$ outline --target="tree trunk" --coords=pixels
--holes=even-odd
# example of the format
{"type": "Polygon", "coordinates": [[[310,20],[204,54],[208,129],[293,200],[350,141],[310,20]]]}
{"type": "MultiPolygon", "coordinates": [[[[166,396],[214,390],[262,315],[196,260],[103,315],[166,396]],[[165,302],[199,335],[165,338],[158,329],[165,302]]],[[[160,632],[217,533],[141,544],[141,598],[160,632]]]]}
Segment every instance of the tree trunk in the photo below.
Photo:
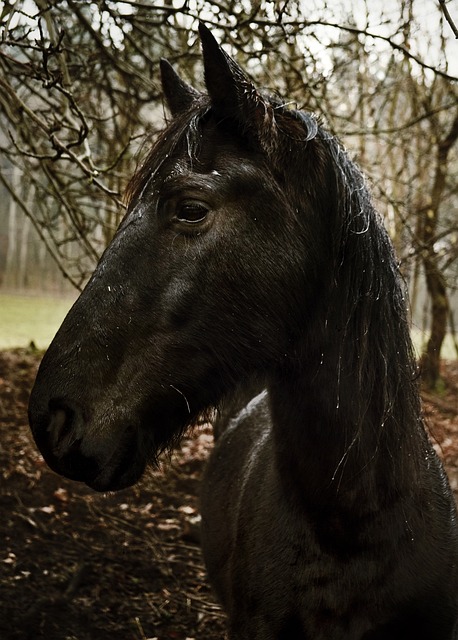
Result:
{"type": "Polygon", "coordinates": [[[427,388],[432,390],[436,388],[440,379],[440,355],[443,342],[446,335],[449,310],[446,282],[444,276],[433,259],[424,259],[425,274],[427,287],[431,302],[431,333],[425,349],[421,358],[421,369],[423,382],[427,388]]]}
{"type": "MultiPolygon", "coordinates": [[[[4,279],[4,284],[6,288],[15,289],[17,285],[17,271],[16,267],[17,261],[17,204],[12,197],[9,202],[8,219],[8,235],[6,259],[4,279]]],[[[21,173],[20,169],[16,165],[13,169],[12,178],[11,182],[14,189],[18,189],[20,181],[21,173]]]]}
{"type": "Polygon", "coordinates": [[[421,367],[423,382],[430,389],[436,389],[440,379],[440,351],[446,334],[449,305],[445,278],[440,268],[438,258],[434,247],[438,224],[439,211],[445,186],[448,157],[450,150],[458,138],[458,114],[457,112],[449,133],[437,143],[436,165],[434,179],[429,206],[424,208],[422,212],[420,241],[422,248],[422,255],[428,293],[431,300],[431,334],[421,359],[421,367]]]}

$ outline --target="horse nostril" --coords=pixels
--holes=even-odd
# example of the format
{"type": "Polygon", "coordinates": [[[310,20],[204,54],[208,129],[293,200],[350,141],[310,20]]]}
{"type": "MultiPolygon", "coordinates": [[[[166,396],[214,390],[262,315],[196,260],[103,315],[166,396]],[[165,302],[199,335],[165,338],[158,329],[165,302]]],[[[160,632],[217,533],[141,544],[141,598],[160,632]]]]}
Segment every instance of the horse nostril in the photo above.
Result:
{"type": "Polygon", "coordinates": [[[87,434],[86,427],[86,415],[83,409],[73,402],[61,397],[53,398],[48,401],[43,401],[38,394],[30,400],[29,414],[35,440],[45,460],[54,471],[68,478],[89,483],[93,482],[100,473],[100,462],[87,434]]]}
{"type": "Polygon", "coordinates": [[[70,407],[67,403],[59,399],[52,399],[49,403],[49,411],[50,417],[48,425],[49,441],[52,448],[56,454],[61,455],[67,452],[70,448],[78,439],[75,430],[75,416],[76,414],[74,409],[70,407]]]}

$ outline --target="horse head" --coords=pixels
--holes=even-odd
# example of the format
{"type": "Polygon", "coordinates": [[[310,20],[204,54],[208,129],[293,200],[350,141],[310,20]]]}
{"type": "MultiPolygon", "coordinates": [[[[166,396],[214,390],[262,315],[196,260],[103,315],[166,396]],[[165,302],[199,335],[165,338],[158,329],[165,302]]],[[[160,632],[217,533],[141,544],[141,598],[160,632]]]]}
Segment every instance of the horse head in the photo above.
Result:
{"type": "Polygon", "coordinates": [[[183,81],[166,61],[161,62],[163,88],[172,117],[129,186],[129,210],[86,287],[64,321],[42,361],[30,400],[29,415],[34,438],[46,461],[57,472],[101,490],[116,489],[130,485],[140,477],[148,461],[179,438],[188,425],[221,401],[238,384],[294,358],[295,341],[310,313],[310,301],[320,298],[320,282],[330,270],[330,250],[319,239],[328,233],[329,219],[327,199],[334,188],[333,176],[327,174],[321,145],[316,139],[318,128],[314,117],[294,111],[263,95],[218,44],[205,26],[200,25],[207,94],[200,93],[183,81]]]}

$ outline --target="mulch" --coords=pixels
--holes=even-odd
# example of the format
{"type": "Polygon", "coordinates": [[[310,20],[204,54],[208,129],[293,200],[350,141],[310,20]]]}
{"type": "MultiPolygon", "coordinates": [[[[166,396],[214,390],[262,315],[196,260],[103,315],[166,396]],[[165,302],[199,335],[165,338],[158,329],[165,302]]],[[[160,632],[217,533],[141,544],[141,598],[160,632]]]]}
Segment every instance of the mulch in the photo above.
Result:
{"type": "MultiPolygon", "coordinates": [[[[24,349],[0,353],[0,637],[4,640],[95,640],[194,640],[221,640],[224,636],[224,617],[209,588],[199,546],[198,496],[201,473],[212,444],[211,428],[203,427],[182,442],[180,449],[158,469],[151,471],[134,487],[114,494],[100,495],[83,486],[60,477],[49,470],[35,448],[27,424],[27,402],[40,356],[24,349]]],[[[440,397],[424,394],[425,413],[435,445],[445,462],[454,491],[458,494],[458,362],[444,363],[445,388],[440,397]]]]}

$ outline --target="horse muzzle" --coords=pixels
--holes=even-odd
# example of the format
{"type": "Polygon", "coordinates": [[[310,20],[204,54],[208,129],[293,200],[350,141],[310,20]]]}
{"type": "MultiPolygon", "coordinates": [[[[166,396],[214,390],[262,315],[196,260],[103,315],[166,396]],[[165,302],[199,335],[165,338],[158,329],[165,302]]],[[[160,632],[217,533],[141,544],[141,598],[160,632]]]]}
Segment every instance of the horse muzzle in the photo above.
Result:
{"type": "Polygon", "coordinates": [[[29,405],[29,421],[35,441],[45,461],[55,472],[72,480],[83,482],[97,491],[115,491],[132,485],[140,478],[146,465],[146,459],[140,455],[138,428],[118,425],[109,429],[106,425],[100,424],[75,403],[63,398],[53,398],[47,401],[40,398],[39,392],[33,389],[29,405]]]}

